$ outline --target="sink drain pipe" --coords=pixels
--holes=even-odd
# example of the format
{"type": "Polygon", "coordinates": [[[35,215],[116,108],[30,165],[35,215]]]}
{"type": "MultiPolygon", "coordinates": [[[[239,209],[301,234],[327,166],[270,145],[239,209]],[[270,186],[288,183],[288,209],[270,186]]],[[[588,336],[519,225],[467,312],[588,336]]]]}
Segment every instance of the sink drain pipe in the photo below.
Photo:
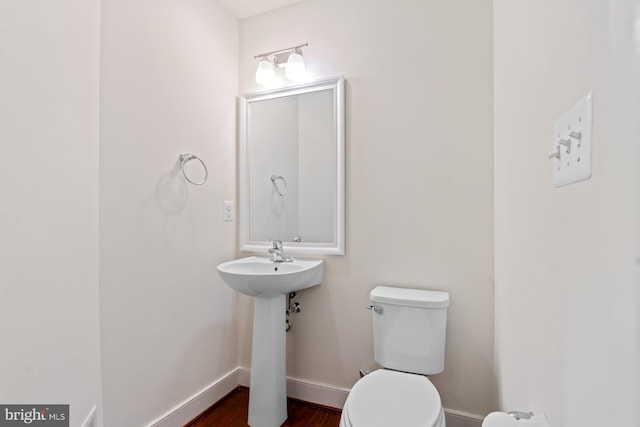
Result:
{"type": "Polygon", "coordinates": [[[291,292],[287,295],[286,314],[285,329],[288,333],[292,327],[292,323],[289,318],[290,314],[300,313],[302,309],[300,303],[290,301],[297,296],[295,292],[291,292]]]}

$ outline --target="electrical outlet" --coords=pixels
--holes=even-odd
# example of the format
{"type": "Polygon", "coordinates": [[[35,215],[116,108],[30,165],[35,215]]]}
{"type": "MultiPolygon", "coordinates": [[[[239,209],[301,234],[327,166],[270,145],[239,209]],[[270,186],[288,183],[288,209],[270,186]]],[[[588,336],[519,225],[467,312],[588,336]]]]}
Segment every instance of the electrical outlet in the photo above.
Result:
{"type": "Polygon", "coordinates": [[[552,151],[548,158],[553,159],[553,177],[554,187],[560,187],[589,179],[592,173],[592,152],[591,148],[592,130],[592,93],[590,92],[579,101],[561,117],[555,122],[552,151]]]}
{"type": "Polygon", "coordinates": [[[235,203],[232,201],[224,201],[223,210],[223,218],[224,222],[233,222],[235,219],[235,203]]]}

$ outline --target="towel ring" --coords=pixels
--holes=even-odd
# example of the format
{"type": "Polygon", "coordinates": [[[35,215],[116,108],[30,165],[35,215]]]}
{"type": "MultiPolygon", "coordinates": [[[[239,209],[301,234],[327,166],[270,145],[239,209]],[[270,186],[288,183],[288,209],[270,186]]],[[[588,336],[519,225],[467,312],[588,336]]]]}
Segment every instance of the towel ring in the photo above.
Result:
{"type": "Polygon", "coordinates": [[[276,175],[272,175],[271,178],[272,183],[275,190],[281,197],[284,197],[287,193],[287,184],[285,179],[281,176],[276,175]],[[284,185],[284,190],[281,190],[278,181],[282,181],[284,185]]]}
{"type": "Polygon", "coordinates": [[[193,154],[188,153],[180,154],[179,158],[181,165],[181,171],[185,179],[190,183],[194,185],[200,185],[204,184],[207,180],[208,176],[208,171],[206,166],[204,162],[200,158],[193,154]],[[190,179],[187,175],[185,171],[185,164],[191,160],[195,160],[199,161],[202,166],[204,170],[204,178],[200,181],[194,181],[190,179]]]}

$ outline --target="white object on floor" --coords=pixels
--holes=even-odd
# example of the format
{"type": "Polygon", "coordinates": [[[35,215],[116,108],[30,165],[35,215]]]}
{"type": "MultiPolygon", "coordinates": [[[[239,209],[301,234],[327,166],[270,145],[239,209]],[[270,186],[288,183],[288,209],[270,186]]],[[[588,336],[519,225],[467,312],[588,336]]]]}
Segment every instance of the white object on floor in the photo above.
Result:
{"type": "Polygon", "coordinates": [[[518,420],[504,412],[494,412],[487,415],[482,424],[482,427],[550,427],[544,414],[535,415],[528,419],[527,420],[523,419],[518,420]]]}

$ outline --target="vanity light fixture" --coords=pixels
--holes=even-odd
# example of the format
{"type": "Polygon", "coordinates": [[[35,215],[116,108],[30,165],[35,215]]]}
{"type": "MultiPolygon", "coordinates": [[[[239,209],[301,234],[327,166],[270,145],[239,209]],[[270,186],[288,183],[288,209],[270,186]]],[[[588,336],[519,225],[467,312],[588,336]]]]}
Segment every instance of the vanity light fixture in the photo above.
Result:
{"type": "Polygon", "coordinates": [[[265,56],[258,64],[256,72],[256,83],[257,83],[263,86],[269,86],[274,84],[277,78],[275,73],[274,64],[265,56]]]}
{"type": "Polygon", "coordinates": [[[254,60],[260,58],[256,72],[256,83],[265,86],[270,86],[274,84],[276,80],[274,65],[280,68],[285,68],[285,77],[290,80],[295,81],[300,81],[304,79],[306,75],[306,69],[302,55],[301,48],[308,46],[308,43],[300,45],[261,54],[254,56],[254,60]]]}
{"type": "Polygon", "coordinates": [[[290,54],[288,58],[287,63],[285,70],[285,77],[290,80],[295,81],[299,81],[303,80],[306,75],[306,69],[302,55],[300,50],[296,49],[295,51],[290,54]]]}

